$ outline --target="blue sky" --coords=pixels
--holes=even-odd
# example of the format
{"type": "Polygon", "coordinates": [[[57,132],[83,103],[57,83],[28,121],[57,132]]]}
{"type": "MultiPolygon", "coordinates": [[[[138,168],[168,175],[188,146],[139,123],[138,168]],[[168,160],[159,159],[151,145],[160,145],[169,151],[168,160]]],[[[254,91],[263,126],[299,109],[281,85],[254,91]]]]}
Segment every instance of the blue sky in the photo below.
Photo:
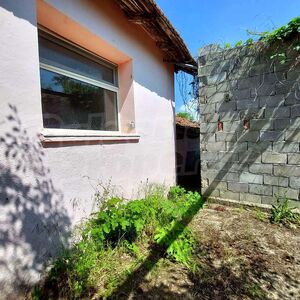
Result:
{"type": "MultiPolygon", "coordinates": [[[[293,18],[300,15],[300,0],[200,0],[156,0],[157,3],[169,19],[185,41],[192,55],[196,56],[199,48],[207,44],[216,43],[223,45],[228,42],[233,45],[240,40],[244,41],[248,39],[247,29],[257,32],[268,31],[283,25],[293,18]]],[[[183,104],[176,86],[175,91],[176,105],[177,112],[183,104]]]]}

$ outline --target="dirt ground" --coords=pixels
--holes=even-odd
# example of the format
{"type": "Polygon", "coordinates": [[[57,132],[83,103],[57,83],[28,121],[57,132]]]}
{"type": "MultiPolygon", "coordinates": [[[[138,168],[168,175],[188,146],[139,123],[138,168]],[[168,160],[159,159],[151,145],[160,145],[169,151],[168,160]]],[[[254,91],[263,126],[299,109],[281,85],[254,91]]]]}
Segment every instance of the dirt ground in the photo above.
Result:
{"type": "Polygon", "coordinates": [[[300,299],[300,228],[290,228],[270,223],[267,216],[259,211],[241,208],[236,208],[214,204],[209,204],[195,216],[190,226],[197,236],[197,247],[195,254],[198,268],[195,272],[191,272],[180,266],[161,259],[140,284],[130,295],[129,299],[240,299],[300,299]]]}

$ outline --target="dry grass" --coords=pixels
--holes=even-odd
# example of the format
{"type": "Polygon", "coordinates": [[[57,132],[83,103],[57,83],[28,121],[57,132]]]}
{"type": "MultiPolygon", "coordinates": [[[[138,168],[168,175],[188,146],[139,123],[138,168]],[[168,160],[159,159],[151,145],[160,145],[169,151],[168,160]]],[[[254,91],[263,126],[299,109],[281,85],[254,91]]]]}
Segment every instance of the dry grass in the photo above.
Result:
{"type": "Polygon", "coordinates": [[[196,215],[191,226],[197,237],[198,244],[195,256],[199,269],[193,274],[180,265],[162,259],[158,265],[148,275],[139,286],[135,287],[130,294],[123,293],[124,299],[237,299],[300,299],[300,255],[299,251],[300,239],[300,228],[289,228],[270,223],[266,215],[258,211],[211,204],[196,215]]]}

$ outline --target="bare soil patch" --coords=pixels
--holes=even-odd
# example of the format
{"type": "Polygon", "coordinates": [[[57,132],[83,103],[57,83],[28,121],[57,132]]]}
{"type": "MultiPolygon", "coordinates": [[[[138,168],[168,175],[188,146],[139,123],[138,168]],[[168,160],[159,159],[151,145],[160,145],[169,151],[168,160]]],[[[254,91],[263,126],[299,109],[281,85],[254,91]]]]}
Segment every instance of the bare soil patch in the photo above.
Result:
{"type": "Polygon", "coordinates": [[[194,273],[175,263],[171,263],[163,259],[151,270],[139,286],[133,286],[133,291],[129,294],[120,292],[119,298],[134,299],[273,299],[300,299],[300,229],[271,224],[265,214],[258,211],[212,204],[210,204],[196,215],[190,225],[197,237],[197,248],[195,252],[195,257],[198,268],[194,273]]]}

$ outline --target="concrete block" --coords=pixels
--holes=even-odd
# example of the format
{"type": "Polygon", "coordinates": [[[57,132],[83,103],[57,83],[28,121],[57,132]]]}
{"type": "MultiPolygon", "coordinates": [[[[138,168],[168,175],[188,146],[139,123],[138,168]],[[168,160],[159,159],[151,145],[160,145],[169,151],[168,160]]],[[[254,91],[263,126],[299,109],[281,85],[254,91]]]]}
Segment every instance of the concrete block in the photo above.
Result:
{"type": "Polygon", "coordinates": [[[244,130],[243,126],[243,122],[239,120],[240,121],[229,121],[223,122],[223,126],[224,132],[235,132],[242,131],[244,130]]]}
{"type": "Polygon", "coordinates": [[[254,174],[252,173],[244,172],[240,174],[240,178],[239,181],[243,183],[252,183],[263,184],[263,175],[254,174]]]}
{"type": "Polygon", "coordinates": [[[228,190],[234,192],[248,192],[248,183],[231,182],[228,182],[228,190]]]}
{"type": "Polygon", "coordinates": [[[236,101],[237,105],[237,110],[246,110],[252,108],[258,108],[259,106],[259,102],[257,98],[249,98],[247,99],[241,99],[236,101]]]}
{"type": "Polygon", "coordinates": [[[208,96],[206,97],[207,101],[207,103],[220,103],[224,101],[225,94],[223,93],[217,92],[213,94],[214,95],[208,96]]]}
{"type": "Polygon", "coordinates": [[[289,119],[274,119],[272,122],[275,130],[279,130],[288,129],[290,128],[291,120],[289,119]]]}
{"type": "Polygon", "coordinates": [[[273,128],[273,121],[269,119],[250,119],[250,130],[272,130],[273,128]]]}
{"type": "Polygon", "coordinates": [[[276,197],[280,197],[284,198],[287,197],[289,199],[298,200],[299,198],[299,189],[295,189],[280,187],[273,186],[273,196],[276,197]]]}
{"type": "Polygon", "coordinates": [[[253,164],[249,165],[249,172],[257,174],[272,174],[273,170],[273,165],[271,164],[253,164]]]}
{"type": "Polygon", "coordinates": [[[210,104],[206,103],[207,104],[200,104],[200,113],[203,114],[211,114],[216,112],[216,105],[214,103],[210,104]]]}
{"type": "Polygon", "coordinates": [[[252,76],[254,77],[250,77],[241,79],[238,80],[238,88],[241,89],[246,89],[255,88],[259,86],[260,84],[260,80],[261,80],[260,76],[252,76]]]}
{"type": "Polygon", "coordinates": [[[251,88],[250,91],[250,95],[251,97],[268,96],[275,95],[275,85],[273,84],[268,84],[264,83],[255,88],[251,88]]]}
{"type": "Polygon", "coordinates": [[[290,125],[288,129],[291,130],[296,130],[294,129],[298,130],[300,127],[300,118],[297,117],[295,118],[290,119],[290,125]]]}
{"type": "Polygon", "coordinates": [[[296,189],[300,189],[300,177],[290,177],[289,180],[289,186],[292,188],[296,189]]]}
{"type": "Polygon", "coordinates": [[[300,96],[296,94],[298,93],[294,91],[291,92],[287,94],[289,95],[286,95],[284,104],[287,105],[297,105],[299,104],[300,106],[300,96]]]}
{"type": "Polygon", "coordinates": [[[237,134],[239,143],[240,142],[257,142],[259,140],[260,136],[260,132],[258,131],[246,131],[244,132],[240,132],[237,134]]]}
{"type": "Polygon", "coordinates": [[[205,76],[201,76],[200,75],[199,80],[206,85],[214,85],[219,83],[227,79],[227,74],[226,72],[222,72],[222,73],[211,75],[205,76]]]}
{"type": "Polygon", "coordinates": [[[226,146],[225,142],[216,142],[212,143],[208,142],[206,145],[207,152],[208,151],[215,152],[224,151],[226,150],[226,146]]]}
{"type": "Polygon", "coordinates": [[[299,69],[295,69],[293,70],[292,70],[288,72],[287,73],[287,80],[294,81],[300,81],[300,74],[299,69]]]}
{"type": "Polygon", "coordinates": [[[290,107],[279,107],[273,110],[266,110],[265,113],[266,118],[289,118],[291,114],[291,112],[290,107]]]}
{"type": "Polygon", "coordinates": [[[240,198],[240,194],[238,193],[233,192],[229,191],[221,191],[220,194],[220,198],[224,199],[235,200],[239,200],[240,198]]]}
{"type": "Polygon", "coordinates": [[[252,76],[259,75],[263,73],[269,73],[274,72],[274,68],[273,65],[271,65],[263,63],[264,64],[259,64],[251,67],[249,71],[249,75],[252,76]]]}
{"type": "Polygon", "coordinates": [[[239,162],[244,164],[255,163],[261,163],[261,153],[259,152],[252,152],[249,151],[245,152],[240,152],[239,155],[239,162]]]}
{"type": "Polygon", "coordinates": [[[260,141],[269,141],[273,142],[278,141],[283,141],[284,139],[284,132],[280,131],[261,131],[260,134],[260,141]]]}
{"type": "Polygon", "coordinates": [[[199,94],[201,96],[206,96],[207,98],[211,96],[216,93],[216,86],[206,86],[201,88],[200,87],[199,94]]]}
{"type": "Polygon", "coordinates": [[[230,93],[229,92],[237,89],[237,80],[228,80],[224,81],[216,85],[216,90],[219,92],[226,92],[230,93]]]}
{"type": "Polygon", "coordinates": [[[263,195],[267,195],[271,196],[273,193],[272,186],[263,185],[259,184],[249,184],[249,192],[254,194],[263,195]]]}
{"type": "Polygon", "coordinates": [[[300,130],[287,130],[285,133],[285,140],[289,142],[291,141],[294,142],[292,141],[299,142],[300,140],[300,130]]]}
{"type": "MultiPolygon", "coordinates": [[[[288,164],[292,164],[291,165],[293,164],[300,165],[300,153],[290,153],[292,154],[288,154],[288,164]]],[[[300,166],[299,167],[300,169],[300,166]]]]}
{"type": "MultiPolygon", "coordinates": [[[[272,151],[272,143],[270,142],[262,142],[260,141],[256,143],[252,142],[248,142],[248,151],[255,152],[259,152],[272,151]]],[[[251,124],[250,125],[251,127],[251,124]]]]}
{"type": "Polygon", "coordinates": [[[205,134],[200,134],[200,143],[205,143],[205,144],[209,142],[214,142],[216,141],[215,134],[213,133],[203,133],[205,134]]]}
{"type": "Polygon", "coordinates": [[[240,193],[240,201],[246,202],[261,203],[261,200],[262,196],[248,193],[240,193]]]}
{"type": "Polygon", "coordinates": [[[236,110],[236,103],[235,101],[232,101],[228,102],[216,103],[216,112],[227,112],[227,111],[231,112],[236,110]]]}
{"type": "Polygon", "coordinates": [[[291,117],[293,117],[291,118],[300,117],[300,105],[294,105],[292,111],[291,117]]]}
{"type": "Polygon", "coordinates": [[[200,154],[200,160],[203,161],[218,161],[219,159],[219,153],[213,152],[202,151],[200,154]]]}
{"type": "Polygon", "coordinates": [[[262,162],[264,163],[279,164],[283,164],[287,163],[287,154],[271,152],[264,152],[262,155],[262,162]]]}
{"type": "Polygon", "coordinates": [[[217,131],[217,127],[215,123],[202,123],[200,127],[200,133],[215,133],[217,131]]]}
{"type": "Polygon", "coordinates": [[[276,197],[270,196],[261,196],[261,203],[264,204],[273,205],[277,204],[277,200],[276,197]]]}
{"type": "Polygon", "coordinates": [[[238,121],[240,120],[239,115],[240,114],[236,111],[232,112],[219,112],[218,115],[220,119],[220,121],[225,122],[229,121],[231,122],[238,121]]]}
{"type": "Polygon", "coordinates": [[[265,117],[265,108],[250,108],[247,110],[242,110],[239,112],[239,116],[241,120],[248,119],[248,120],[255,119],[264,119],[265,117]]]}
{"type": "Polygon", "coordinates": [[[226,149],[227,151],[231,151],[235,153],[243,152],[247,151],[247,142],[238,143],[234,142],[226,142],[226,149]]]}
{"type": "Polygon", "coordinates": [[[281,82],[277,82],[275,85],[275,93],[279,95],[280,94],[284,95],[285,96],[289,95],[291,93],[295,90],[295,82],[293,81],[287,81],[285,80],[281,82]]]}
{"type": "Polygon", "coordinates": [[[291,177],[292,176],[300,177],[300,170],[299,166],[285,165],[287,166],[280,165],[276,166],[275,164],[274,169],[274,175],[277,176],[291,177]]]}
{"type": "Polygon", "coordinates": [[[208,123],[214,123],[218,122],[219,118],[219,115],[216,113],[209,113],[207,114],[202,114],[201,117],[201,125],[204,121],[204,123],[210,122],[208,123]]]}
{"type": "Polygon", "coordinates": [[[220,150],[219,155],[219,159],[220,161],[229,162],[238,162],[239,160],[238,153],[232,152],[221,152],[220,150]]]}
{"type": "Polygon", "coordinates": [[[286,187],[288,186],[288,178],[282,177],[278,177],[270,175],[264,175],[264,184],[277,186],[286,187]]]}
{"type": "Polygon", "coordinates": [[[275,152],[286,153],[294,153],[299,152],[299,142],[274,142],[273,145],[273,149],[275,152]]]}
{"type": "Polygon", "coordinates": [[[262,107],[266,106],[267,107],[279,107],[284,105],[285,100],[283,96],[284,95],[275,95],[271,96],[265,96],[259,97],[259,106],[262,107]]]}
{"type": "Polygon", "coordinates": [[[216,135],[216,141],[222,141],[231,142],[235,142],[237,140],[237,136],[236,133],[219,132],[217,132],[216,135]]]}
{"type": "Polygon", "coordinates": [[[247,99],[251,97],[250,93],[250,89],[246,88],[248,89],[241,89],[232,91],[232,96],[234,100],[236,100],[247,99]]]}

